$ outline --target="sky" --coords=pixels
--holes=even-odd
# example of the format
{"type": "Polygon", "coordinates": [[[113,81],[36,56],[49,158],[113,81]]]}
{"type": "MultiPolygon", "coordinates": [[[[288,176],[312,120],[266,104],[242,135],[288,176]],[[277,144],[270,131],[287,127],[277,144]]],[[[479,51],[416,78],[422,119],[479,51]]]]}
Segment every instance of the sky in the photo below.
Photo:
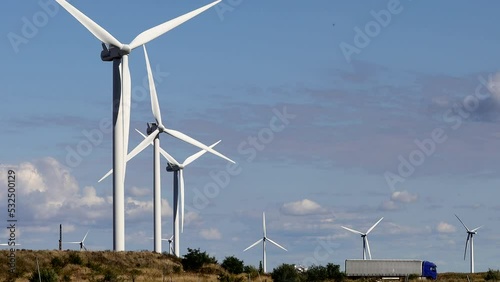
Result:
{"type": "MultiPolygon", "coordinates": [[[[313,265],[339,264],[343,270],[345,259],[362,258],[362,238],[340,227],[344,226],[365,232],[380,218],[384,218],[368,235],[373,259],[418,259],[436,262],[439,272],[469,272],[469,253],[464,261],[466,233],[455,214],[471,229],[481,226],[474,238],[476,272],[499,268],[500,255],[495,247],[500,243],[500,170],[500,157],[495,150],[499,143],[500,89],[498,19],[499,1],[359,1],[224,0],[220,4],[148,44],[164,124],[208,144],[223,140],[215,149],[238,162],[234,166],[208,153],[185,169],[187,217],[181,244],[182,255],[190,248],[199,248],[220,260],[233,255],[256,267],[263,256],[260,247],[242,251],[262,236],[262,212],[266,212],[267,236],[289,250],[267,247],[268,271],[283,263],[313,265]]],[[[101,43],[52,0],[24,1],[7,0],[0,12],[1,55],[0,152],[0,216],[7,225],[8,170],[16,173],[16,240],[26,249],[54,249],[58,248],[59,224],[63,224],[63,241],[78,241],[90,230],[85,243],[90,250],[112,250],[112,178],[97,182],[112,166],[111,103],[111,64],[100,61],[101,43]]],[[[209,3],[203,0],[181,1],[104,1],[97,4],[90,1],[74,0],[70,2],[122,42],[129,42],[140,32],[209,3]]],[[[126,250],[152,250],[152,147],[128,162],[125,187],[126,207],[126,250]]],[[[146,123],[154,121],[151,112],[143,51],[139,47],[130,54],[133,93],[129,151],[143,139],[133,128],[146,132],[146,123]]],[[[162,235],[168,239],[172,233],[172,175],[164,170],[167,161],[162,160],[162,235]]],[[[162,135],[161,145],[179,161],[197,152],[197,148],[162,135]]],[[[2,229],[0,243],[7,241],[10,231],[2,229]]],[[[78,249],[77,245],[64,244],[64,249],[78,249]]]]}

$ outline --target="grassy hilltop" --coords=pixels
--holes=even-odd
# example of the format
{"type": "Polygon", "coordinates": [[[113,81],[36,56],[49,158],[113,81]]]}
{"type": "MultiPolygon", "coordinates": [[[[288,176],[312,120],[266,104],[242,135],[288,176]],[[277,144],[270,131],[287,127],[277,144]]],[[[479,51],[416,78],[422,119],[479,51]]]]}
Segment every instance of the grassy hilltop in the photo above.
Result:
{"type": "MultiPolygon", "coordinates": [[[[16,250],[16,276],[9,276],[9,254],[8,250],[0,250],[0,281],[11,281],[28,282],[37,269],[36,262],[37,258],[42,274],[46,272],[51,276],[57,277],[56,281],[90,281],[94,282],[109,281],[142,281],[211,282],[221,281],[228,282],[247,282],[250,276],[250,281],[262,281],[273,282],[271,275],[259,275],[255,268],[248,274],[231,275],[220,265],[215,263],[205,264],[196,271],[185,271],[180,259],[170,255],[158,254],[147,251],[131,251],[123,252],[101,251],[69,251],[43,250],[39,251],[25,250],[16,250]]],[[[494,281],[500,281],[500,272],[491,270],[486,273],[467,274],[463,273],[440,273],[437,281],[453,282],[468,281],[467,275],[471,282],[494,281]]],[[[304,273],[292,279],[284,279],[283,281],[310,282],[304,273]]],[[[353,281],[365,282],[378,281],[377,279],[361,279],[353,281]]],[[[416,278],[409,281],[421,281],[416,278]]],[[[354,280],[342,279],[346,282],[354,280]]]]}

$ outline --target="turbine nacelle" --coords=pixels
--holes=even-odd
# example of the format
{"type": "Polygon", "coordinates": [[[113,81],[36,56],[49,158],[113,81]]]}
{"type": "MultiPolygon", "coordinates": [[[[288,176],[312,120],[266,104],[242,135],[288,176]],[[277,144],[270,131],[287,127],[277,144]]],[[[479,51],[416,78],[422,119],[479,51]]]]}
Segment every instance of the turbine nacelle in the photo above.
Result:
{"type": "Polygon", "coordinates": [[[173,164],[172,163],[168,163],[166,169],[168,172],[172,172],[181,170],[183,168],[179,165],[173,164]]]}

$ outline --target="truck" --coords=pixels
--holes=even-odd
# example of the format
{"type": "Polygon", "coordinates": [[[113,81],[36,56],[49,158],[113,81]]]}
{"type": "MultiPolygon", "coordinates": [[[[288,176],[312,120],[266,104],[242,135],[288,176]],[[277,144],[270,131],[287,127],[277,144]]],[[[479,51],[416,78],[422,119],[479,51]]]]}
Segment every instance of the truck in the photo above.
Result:
{"type": "Polygon", "coordinates": [[[430,261],[416,260],[387,259],[379,260],[347,259],[345,262],[345,272],[348,277],[383,277],[381,278],[389,277],[407,277],[411,275],[415,275],[419,277],[424,277],[428,279],[437,280],[437,272],[436,265],[430,261]]]}

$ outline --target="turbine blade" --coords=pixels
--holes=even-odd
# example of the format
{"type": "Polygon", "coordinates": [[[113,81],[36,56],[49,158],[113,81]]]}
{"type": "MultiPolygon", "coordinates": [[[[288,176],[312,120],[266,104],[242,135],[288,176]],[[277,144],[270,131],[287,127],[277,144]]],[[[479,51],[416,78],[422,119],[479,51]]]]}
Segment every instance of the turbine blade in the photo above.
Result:
{"type": "MultiPolygon", "coordinates": [[[[126,158],[128,154],[129,130],[130,130],[131,92],[131,81],[129,65],[128,55],[124,55],[122,58],[121,68],[122,72],[122,77],[121,82],[122,86],[121,91],[122,91],[121,102],[121,107],[120,105],[123,121],[123,136],[120,138],[123,138],[124,149],[123,156],[126,158]]],[[[124,178],[126,174],[126,160],[123,166],[124,168],[123,173],[124,178]]],[[[122,180],[125,181],[125,179],[122,180]]]]}
{"type": "Polygon", "coordinates": [[[369,234],[375,227],[376,226],[380,223],[381,220],[382,222],[383,217],[380,219],[369,229],[368,230],[365,234],[369,234]]]}
{"type": "Polygon", "coordinates": [[[143,45],[144,52],[147,70],[148,78],[150,93],[151,104],[153,116],[155,117],[157,124],[162,124],[161,114],[158,100],[153,76],[147,51],[145,45],[143,45]]]}
{"type": "Polygon", "coordinates": [[[371,254],[369,244],[367,235],[366,237],[365,235],[364,239],[366,243],[366,248],[368,253],[368,257],[371,261],[371,254]]]}
{"type": "Polygon", "coordinates": [[[459,217],[455,214],[455,215],[460,222],[461,222],[465,229],[469,232],[470,230],[468,228],[459,217]]]}
{"type": "Polygon", "coordinates": [[[226,160],[232,162],[230,163],[235,163],[235,162],[218,152],[208,147],[202,143],[193,138],[192,138],[181,132],[163,127],[163,131],[168,134],[183,141],[195,146],[199,148],[207,151],[226,160]]]}
{"type": "Polygon", "coordinates": [[[159,129],[157,129],[154,131],[148,136],[131,151],[127,156],[127,161],[133,158],[134,157],[143,150],[149,145],[151,144],[154,139],[155,139],[159,132],[159,129]]]}
{"type": "Polygon", "coordinates": [[[354,233],[361,235],[365,235],[365,234],[359,231],[343,226],[341,226],[342,228],[354,233]]]}
{"type": "Polygon", "coordinates": [[[464,254],[464,259],[465,261],[466,257],[467,246],[471,235],[469,234],[468,234],[465,245],[464,254]]]}
{"type": "Polygon", "coordinates": [[[244,252],[253,247],[262,241],[264,239],[260,239],[248,247],[242,252],[244,252]]]}
{"type": "Polygon", "coordinates": [[[180,169],[179,171],[180,185],[180,202],[181,218],[180,222],[181,232],[183,232],[184,220],[184,182],[183,173],[183,169],[180,169]]]}
{"type": "Polygon", "coordinates": [[[280,248],[286,251],[288,250],[286,249],[274,241],[269,238],[266,237],[266,240],[270,242],[280,248]]]}
{"type": "Polygon", "coordinates": [[[180,25],[210,8],[220,2],[222,0],[217,0],[217,1],[202,7],[183,15],[168,21],[164,23],[149,29],[143,32],[136,37],[130,44],[131,50],[141,45],[145,44],[180,25]]]}
{"type": "Polygon", "coordinates": [[[483,227],[484,226],[480,226],[474,229],[470,230],[470,232],[475,232],[479,229],[483,227]]]}
{"type": "MultiPolygon", "coordinates": [[[[183,162],[182,166],[185,167],[203,155],[207,152],[206,150],[202,150],[190,156],[183,162]]],[[[215,143],[210,146],[209,147],[209,148],[213,148],[215,146],[222,141],[220,139],[219,141],[215,143]]]]}
{"type": "MultiPolygon", "coordinates": [[[[167,160],[169,162],[176,165],[180,166],[180,164],[169,154],[163,149],[160,146],[160,154],[162,154],[167,160]]],[[[147,138],[147,136],[138,130],[136,128],[136,130],[143,138],[147,138]]],[[[153,141],[152,143],[151,141],[150,145],[154,145],[153,141]]]]}
{"type": "Polygon", "coordinates": [[[67,11],[85,27],[97,38],[101,41],[107,44],[113,45],[121,49],[124,45],[121,43],[108,32],[84,14],[69,3],[65,0],[55,0],[67,11]]]}
{"type": "Polygon", "coordinates": [[[84,242],[90,230],[88,230],[83,239],[82,242],[84,242]]]}
{"type": "MultiPolygon", "coordinates": [[[[144,144],[142,143],[146,141],[143,141],[132,150],[126,157],[125,162],[127,162],[130,160],[147,147],[148,144],[146,143],[144,144]]],[[[109,170],[98,182],[100,182],[106,178],[113,173],[113,169],[109,170]]],[[[135,130],[145,138],[149,138],[147,136],[143,134],[138,130],[137,129],[135,130]]],[[[158,131],[157,133],[153,132],[150,136],[154,134],[156,134],[160,132],[158,131]]],[[[152,140],[149,144],[153,144],[152,140]]]]}
{"type": "Polygon", "coordinates": [[[265,218],[265,212],[263,212],[263,233],[264,237],[267,237],[266,225],[265,221],[266,223],[265,218]]]}

